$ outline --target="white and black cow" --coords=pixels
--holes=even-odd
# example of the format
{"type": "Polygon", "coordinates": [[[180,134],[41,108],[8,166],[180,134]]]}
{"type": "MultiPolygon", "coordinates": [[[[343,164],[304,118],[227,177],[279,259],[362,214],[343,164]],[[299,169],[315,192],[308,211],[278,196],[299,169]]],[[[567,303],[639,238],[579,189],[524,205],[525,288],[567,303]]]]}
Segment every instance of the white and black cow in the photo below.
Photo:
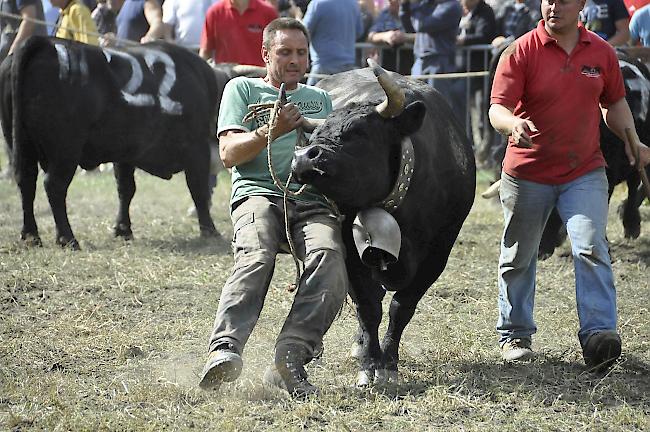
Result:
{"type": "Polygon", "coordinates": [[[184,170],[188,187],[195,203],[202,237],[219,235],[209,213],[208,177],[210,158],[210,142],[214,140],[214,128],[218,97],[217,79],[211,67],[195,54],[181,47],[163,43],[146,44],[120,50],[96,47],[67,40],[34,36],[2,64],[0,97],[3,132],[8,146],[14,173],[21,194],[24,222],[20,238],[41,245],[33,208],[39,163],[44,173],[44,184],[56,225],[56,243],[78,249],[79,245],[69,224],[66,207],[66,193],[77,168],[92,169],[105,162],[114,162],[119,199],[119,207],[114,234],[126,238],[132,237],[129,206],[135,191],[134,171],[136,167],[161,178],[170,179],[174,174],[184,170]]]}
{"type": "Polygon", "coordinates": [[[472,149],[446,101],[430,86],[386,71],[375,65],[372,69],[355,70],[338,74],[321,81],[318,85],[330,93],[335,109],[313,133],[307,146],[295,151],[292,171],[299,181],[311,184],[336,203],[344,216],[343,233],[347,251],[346,262],[351,286],[350,294],[356,306],[360,329],[360,371],[357,383],[362,386],[378,380],[393,380],[397,378],[399,344],[403,331],[413,316],[418,302],[443,271],[462,225],[472,206],[475,192],[476,171],[472,149]],[[364,214],[368,223],[375,223],[374,229],[361,234],[372,248],[361,262],[352,227],[359,228],[354,217],[364,214]],[[382,300],[387,290],[395,292],[390,305],[388,329],[380,345],[378,329],[382,316],[382,300]],[[375,208],[381,215],[385,210],[396,221],[398,229],[389,223],[390,217],[377,218],[366,211],[375,208]],[[385,250],[393,251],[395,262],[385,255],[385,250]]]}

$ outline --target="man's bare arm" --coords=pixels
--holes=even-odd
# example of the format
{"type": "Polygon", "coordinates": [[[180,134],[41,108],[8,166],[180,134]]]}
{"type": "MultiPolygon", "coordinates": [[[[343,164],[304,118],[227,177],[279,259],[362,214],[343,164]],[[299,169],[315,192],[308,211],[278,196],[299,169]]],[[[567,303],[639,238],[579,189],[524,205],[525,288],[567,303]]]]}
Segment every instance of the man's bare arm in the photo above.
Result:
{"type": "MultiPolygon", "coordinates": [[[[626,128],[635,129],[633,117],[626,99],[624,97],[607,108],[601,108],[603,118],[609,129],[615,134],[624,142],[626,154],[631,165],[634,165],[636,162],[633,151],[627,138],[625,131],[626,128]]],[[[650,162],[650,149],[642,143],[639,150],[642,166],[647,166],[650,162]]]]}
{"type": "MultiPolygon", "coordinates": [[[[15,50],[19,43],[26,39],[33,34],[36,25],[34,22],[23,19],[21,23],[18,28],[15,38],[7,54],[12,54],[14,50],[15,50]]],[[[20,14],[23,18],[36,19],[36,6],[32,5],[22,7],[20,14]]]]}

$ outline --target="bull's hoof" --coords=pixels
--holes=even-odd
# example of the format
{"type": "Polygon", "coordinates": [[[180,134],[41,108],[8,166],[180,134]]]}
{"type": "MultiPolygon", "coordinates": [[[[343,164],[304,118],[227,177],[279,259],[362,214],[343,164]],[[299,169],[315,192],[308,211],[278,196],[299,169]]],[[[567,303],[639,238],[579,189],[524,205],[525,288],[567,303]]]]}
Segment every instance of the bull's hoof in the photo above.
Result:
{"type": "Polygon", "coordinates": [[[628,227],[624,227],[624,234],[625,238],[632,239],[637,239],[640,235],[640,225],[635,225],[637,226],[628,227]]]}
{"type": "Polygon", "coordinates": [[[69,239],[67,239],[63,237],[59,237],[56,243],[63,248],[70,249],[74,251],[80,251],[81,249],[79,244],[75,238],[69,239]]]}
{"type": "Polygon", "coordinates": [[[385,385],[389,384],[394,385],[398,383],[398,370],[379,369],[375,371],[374,383],[377,385],[385,385]]]}
{"type": "Polygon", "coordinates": [[[29,247],[42,247],[42,241],[38,234],[28,233],[22,233],[21,236],[21,240],[29,247]]]}
{"type": "Polygon", "coordinates": [[[211,238],[219,238],[222,236],[216,228],[207,228],[201,227],[200,232],[201,239],[202,238],[208,239],[211,238]]]}
{"type": "Polygon", "coordinates": [[[359,388],[365,388],[369,387],[374,383],[375,375],[375,371],[371,369],[366,370],[360,370],[357,375],[356,386],[359,388]]]}
{"type": "Polygon", "coordinates": [[[123,223],[118,223],[114,228],[114,236],[116,237],[120,237],[125,240],[128,241],[133,240],[133,233],[130,226],[123,223]]]}
{"type": "Polygon", "coordinates": [[[538,253],[538,260],[543,261],[543,260],[547,260],[549,258],[553,255],[554,250],[548,251],[544,251],[540,249],[538,253]]]}

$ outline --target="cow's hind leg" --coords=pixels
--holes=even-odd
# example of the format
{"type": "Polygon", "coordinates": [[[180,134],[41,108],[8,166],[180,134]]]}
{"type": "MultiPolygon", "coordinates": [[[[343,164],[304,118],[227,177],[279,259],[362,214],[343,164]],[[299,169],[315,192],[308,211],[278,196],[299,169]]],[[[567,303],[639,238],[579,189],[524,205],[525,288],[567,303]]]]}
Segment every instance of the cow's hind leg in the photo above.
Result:
{"type": "Polygon", "coordinates": [[[114,228],[114,233],[115,237],[121,237],[126,240],[134,239],[131,227],[130,213],[129,210],[131,202],[136,190],[136,186],[134,178],[134,166],[123,163],[114,163],[114,176],[116,181],[119,203],[119,207],[114,228]]]}
{"type": "Polygon", "coordinates": [[[57,167],[51,166],[45,174],[44,181],[44,185],[52,211],[56,227],[56,243],[64,247],[68,247],[74,250],[79,250],[80,247],[72,232],[67,213],[66,202],[67,193],[69,185],[74,175],[76,164],[64,167],[57,167]]]}
{"type": "Polygon", "coordinates": [[[34,213],[34,204],[38,171],[38,166],[36,162],[23,165],[18,183],[19,190],[21,195],[21,199],[23,211],[23,226],[21,232],[21,239],[31,246],[42,246],[42,242],[39,235],[34,213]]]}
{"type": "Polygon", "coordinates": [[[196,208],[201,237],[216,237],[220,235],[213,222],[210,212],[209,171],[209,157],[208,160],[200,162],[197,167],[185,170],[186,182],[189,189],[196,208]]]}
{"type": "Polygon", "coordinates": [[[630,238],[634,239],[638,238],[640,234],[641,224],[640,214],[638,206],[636,204],[637,200],[638,188],[640,182],[640,178],[637,174],[627,179],[628,193],[627,199],[623,201],[621,216],[624,229],[624,234],[625,238],[630,238]]]}

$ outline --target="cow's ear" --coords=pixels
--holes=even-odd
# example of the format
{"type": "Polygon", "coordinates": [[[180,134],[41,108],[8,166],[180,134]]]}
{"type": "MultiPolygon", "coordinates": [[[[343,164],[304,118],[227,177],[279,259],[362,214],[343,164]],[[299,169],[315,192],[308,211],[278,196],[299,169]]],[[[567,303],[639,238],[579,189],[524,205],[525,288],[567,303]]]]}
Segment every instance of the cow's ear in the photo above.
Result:
{"type": "Polygon", "coordinates": [[[420,101],[415,101],[406,106],[401,114],[394,119],[398,129],[403,136],[410,135],[419,130],[423,122],[426,112],[426,107],[424,103],[420,101]]]}

